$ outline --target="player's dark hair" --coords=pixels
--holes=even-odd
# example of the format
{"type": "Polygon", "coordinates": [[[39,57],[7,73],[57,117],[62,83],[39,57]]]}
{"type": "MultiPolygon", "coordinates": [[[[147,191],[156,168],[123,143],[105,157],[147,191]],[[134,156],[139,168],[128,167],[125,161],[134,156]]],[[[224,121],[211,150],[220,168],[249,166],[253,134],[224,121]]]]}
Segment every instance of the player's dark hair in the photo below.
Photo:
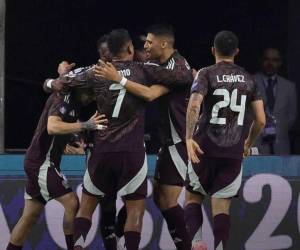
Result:
{"type": "Polygon", "coordinates": [[[174,29],[171,25],[165,24],[155,24],[157,25],[153,25],[149,27],[148,26],[147,32],[152,34],[156,36],[165,36],[169,37],[173,39],[175,39],[175,36],[174,29]]]}
{"type": "Polygon", "coordinates": [[[105,44],[108,40],[108,36],[109,38],[108,34],[106,34],[102,35],[97,41],[97,45],[96,43],[97,46],[97,49],[99,49],[104,42],[105,44]]]}
{"type": "Polygon", "coordinates": [[[127,44],[132,40],[129,33],[126,29],[114,29],[116,30],[112,30],[109,34],[108,41],[107,40],[108,48],[109,50],[112,55],[112,56],[116,56],[121,52],[122,52],[127,44]]]}
{"type": "Polygon", "coordinates": [[[235,54],[237,47],[238,49],[239,42],[238,38],[233,32],[224,30],[217,33],[214,39],[214,46],[220,56],[232,56],[235,54]]]}
{"type": "Polygon", "coordinates": [[[144,50],[145,39],[143,39],[143,36],[145,35],[137,35],[139,36],[134,36],[133,41],[133,43],[135,50],[144,50]]]}

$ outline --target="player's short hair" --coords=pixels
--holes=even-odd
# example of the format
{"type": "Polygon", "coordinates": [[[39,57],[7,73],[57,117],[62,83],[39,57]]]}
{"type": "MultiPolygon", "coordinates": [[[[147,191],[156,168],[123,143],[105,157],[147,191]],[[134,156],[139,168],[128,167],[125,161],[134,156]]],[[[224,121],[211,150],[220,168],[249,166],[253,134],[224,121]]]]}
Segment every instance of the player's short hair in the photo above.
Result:
{"type": "Polygon", "coordinates": [[[137,35],[139,36],[134,36],[133,39],[133,43],[135,50],[142,51],[140,50],[144,50],[144,46],[146,38],[145,35],[137,35]]]}
{"type": "Polygon", "coordinates": [[[165,24],[157,24],[155,25],[151,25],[153,26],[148,27],[147,32],[152,34],[156,36],[165,36],[172,39],[174,42],[175,38],[175,34],[174,29],[171,25],[165,24]]]}
{"type": "Polygon", "coordinates": [[[108,37],[108,34],[106,34],[102,35],[97,41],[97,43],[96,46],[97,44],[97,49],[99,49],[103,43],[107,43],[109,35],[108,37]]]}
{"type": "Polygon", "coordinates": [[[232,56],[235,54],[237,47],[238,49],[239,42],[238,38],[234,33],[230,31],[225,30],[217,33],[214,39],[214,46],[216,49],[216,50],[220,56],[232,56]]]}
{"type": "Polygon", "coordinates": [[[113,29],[109,34],[108,41],[107,39],[108,48],[112,56],[116,56],[125,49],[126,45],[130,42],[132,41],[132,40],[129,33],[126,29],[113,29]]]}

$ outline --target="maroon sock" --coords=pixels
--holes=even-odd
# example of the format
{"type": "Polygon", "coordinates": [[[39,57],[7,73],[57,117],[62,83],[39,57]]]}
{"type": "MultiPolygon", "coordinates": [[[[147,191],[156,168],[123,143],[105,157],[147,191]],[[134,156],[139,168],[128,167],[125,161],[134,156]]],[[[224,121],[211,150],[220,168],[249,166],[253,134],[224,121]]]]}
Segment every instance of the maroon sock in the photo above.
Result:
{"type": "Polygon", "coordinates": [[[7,246],[6,250],[21,250],[22,248],[22,246],[17,246],[9,242],[8,246],[7,246]]]}
{"type": "Polygon", "coordinates": [[[125,246],[127,250],[137,250],[139,249],[139,245],[141,237],[141,236],[140,232],[130,231],[126,231],[125,233],[124,231],[125,242],[125,246]]]}
{"type": "Polygon", "coordinates": [[[69,234],[71,235],[65,235],[65,239],[67,247],[67,250],[73,250],[74,246],[74,243],[73,234],[69,234]]]}
{"type": "Polygon", "coordinates": [[[187,231],[189,235],[189,237],[192,241],[197,240],[201,240],[202,238],[202,233],[201,228],[203,223],[203,219],[202,208],[200,204],[196,203],[189,203],[185,208],[185,212],[184,210],[185,216],[185,221],[187,229],[187,231]]]}
{"type": "Polygon", "coordinates": [[[227,243],[229,238],[230,222],[230,216],[226,214],[218,214],[213,218],[214,224],[213,228],[213,232],[215,240],[214,239],[214,244],[215,250],[221,243],[222,245],[224,250],[226,249],[227,243]]]}
{"type": "Polygon", "coordinates": [[[91,227],[91,222],[89,219],[81,217],[77,217],[79,218],[75,218],[74,225],[74,245],[75,249],[83,249],[85,240],[86,240],[86,237],[91,227]]]}
{"type": "Polygon", "coordinates": [[[116,230],[116,234],[120,239],[124,234],[124,229],[127,217],[127,213],[125,205],[120,209],[120,210],[117,216],[116,230]]]}
{"type": "Polygon", "coordinates": [[[175,245],[178,250],[190,250],[191,248],[191,242],[188,235],[184,219],[184,211],[181,206],[177,205],[177,206],[171,208],[164,211],[162,211],[163,216],[165,219],[167,223],[170,234],[173,240],[175,245]]]}
{"type": "Polygon", "coordinates": [[[106,249],[112,250],[116,250],[117,248],[117,244],[115,232],[115,221],[116,217],[115,210],[111,210],[113,211],[102,211],[101,214],[101,220],[100,225],[102,237],[105,248],[106,249]]]}

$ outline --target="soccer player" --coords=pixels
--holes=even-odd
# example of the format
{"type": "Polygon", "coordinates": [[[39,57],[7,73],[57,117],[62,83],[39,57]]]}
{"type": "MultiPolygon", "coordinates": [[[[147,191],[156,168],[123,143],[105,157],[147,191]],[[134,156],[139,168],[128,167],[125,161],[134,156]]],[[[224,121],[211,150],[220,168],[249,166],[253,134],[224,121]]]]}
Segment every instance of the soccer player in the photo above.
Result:
{"type": "Polygon", "coordinates": [[[193,245],[193,249],[202,250],[207,249],[205,244],[201,240],[201,228],[203,220],[201,205],[205,196],[210,194],[213,218],[214,248],[220,250],[227,249],[230,225],[230,218],[229,214],[231,199],[237,195],[241,184],[242,176],[241,162],[242,164],[243,155],[248,157],[250,148],[265,125],[265,116],[263,104],[258,88],[254,80],[245,70],[234,63],[234,58],[239,53],[237,36],[229,31],[220,31],[215,37],[212,52],[217,63],[200,70],[191,88],[191,95],[188,106],[186,124],[186,144],[189,159],[191,163],[188,167],[188,182],[186,196],[186,204],[185,208],[186,222],[193,245]],[[199,119],[199,111],[203,102],[202,113],[199,119]],[[254,114],[254,119],[251,126],[252,116],[252,110],[254,114]]]}
{"type": "MultiPolygon", "coordinates": [[[[115,228],[116,220],[116,196],[110,197],[105,196],[105,197],[99,200],[101,206],[100,227],[103,243],[106,249],[112,250],[117,249],[117,242],[116,235],[121,237],[123,234],[123,230],[118,228],[117,233],[115,228]]],[[[58,72],[60,76],[68,74],[73,75],[82,75],[86,71],[90,70],[92,66],[77,68],[73,70],[76,64],[74,63],[69,64],[67,61],[64,61],[59,64],[58,68],[58,72]]],[[[109,35],[105,34],[98,39],[97,44],[97,50],[99,54],[99,58],[104,61],[111,61],[111,56],[107,44],[108,36],[109,35]]],[[[52,90],[59,92],[63,87],[58,78],[58,80],[53,81],[52,85],[52,90]]],[[[120,214],[118,216],[118,222],[119,220],[123,221],[126,216],[126,209],[122,209],[120,214]]],[[[90,141],[88,143],[91,147],[87,147],[85,151],[88,156],[91,152],[93,143],[90,141]]],[[[76,150],[74,147],[67,145],[67,149],[76,150]]],[[[94,136],[89,135],[91,141],[94,136]]]]}
{"type": "MultiPolygon", "coordinates": [[[[132,250],[138,249],[144,209],[144,199],[146,196],[147,181],[146,183],[147,169],[147,165],[143,137],[144,139],[144,115],[145,105],[144,101],[132,94],[127,92],[123,86],[126,85],[127,79],[134,81],[140,81],[146,83],[151,81],[156,82],[162,81],[164,84],[172,86],[175,81],[179,84],[183,84],[183,81],[178,81],[172,72],[154,64],[146,64],[133,62],[134,48],[128,31],[122,29],[111,31],[108,41],[108,46],[113,58],[112,62],[124,78],[121,79],[120,84],[103,79],[93,79],[93,76],[87,76],[86,81],[91,83],[95,91],[98,110],[106,115],[109,121],[108,129],[104,132],[98,131],[95,136],[95,146],[88,162],[88,167],[84,179],[84,186],[82,200],[78,215],[75,221],[75,249],[82,249],[84,246],[84,242],[91,225],[91,216],[97,204],[97,197],[102,196],[111,195],[116,193],[125,199],[125,203],[127,212],[127,218],[124,231],[125,243],[126,248],[132,250]]],[[[83,81],[79,80],[78,85],[83,84],[83,81]]]]}
{"type": "MultiPolygon", "coordinates": [[[[155,202],[160,209],[168,225],[168,228],[177,249],[190,249],[190,241],[186,232],[183,208],[179,205],[177,201],[185,182],[187,171],[187,158],[185,142],[185,122],[188,92],[193,80],[192,72],[187,62],[174,48],[175,39],[172,27],[165,25],[156,25],[149,28],[146,41],[144,46],[150,60],[158,62],[163,67],[173,72],[176,76],[177,82],[175,81],[172,86],[154,85],[150,87],[129,80],[124,87],[127,91],[148,101],[151,101],[161,96],[159,104],[161,121],[160,126],[161,147],[157,160],[155,176],[156,183],[154,191],[154,196],[155,202]]],[[[98,75],[114,81],[119,82],[121,77],[111,63],[103,64],[96,66],[95,70],[98,75]]]]}
{"type": "Polygon", "coordinates": [[[11,235],[10,242],[7,247],[8,250],[12,250],[21,249],[31,229],[38,219],[43,210],[45,204],[52,199],[55,199],[63,205],[65,210],[63,228],[65,235],[68,250],[73,249],[73,227],[74,220],[78,207],[78,199],[76,195],[69,186],[64,176],[60,174],[60,163],[62,154],[68,139],[68,134],[88,130],[95,130],[99,124],[105,122],[104,116],[96,113],[86,122],[76,122],[79,103],[76,99],[80,96],[75,88],[71,94],[61,96],[55,93],[48,98],[33,137],[31,144],[26,153],[24,163],[24,169],[27,176],[28,180],[24,197],[25,199],[25,204],[22,216],[13,230],[11,235]]]}

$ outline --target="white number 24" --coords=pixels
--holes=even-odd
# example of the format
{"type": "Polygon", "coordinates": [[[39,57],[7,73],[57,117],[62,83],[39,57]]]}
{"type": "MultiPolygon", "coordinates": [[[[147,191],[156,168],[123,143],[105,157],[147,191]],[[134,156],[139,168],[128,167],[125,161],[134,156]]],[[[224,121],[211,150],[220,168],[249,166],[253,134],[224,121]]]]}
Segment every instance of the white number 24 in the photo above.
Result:
{"type": "Polygon", "coordinates": [[[244,121],[245,109],[246,100],[247,96],[245,95],[241,95],[241,104],[237,106],[237,102],[238,90],[236,89],[233,90],[231,95],[230,97],[230,92],[226,89],[216,89],[213,93],[213,95],[216,95],[223,96],[225,100],[217,102],[213,107],[212,110],[212,117],[210,121],[210,123],[214,124],[225,125],[226,123],[226,118],[224,118],[218,117],[219,111],[222,108],[228,107],[230,104],[230,109],[234,112],[239,112],[237,124],[242,126],[244,121]]]}

